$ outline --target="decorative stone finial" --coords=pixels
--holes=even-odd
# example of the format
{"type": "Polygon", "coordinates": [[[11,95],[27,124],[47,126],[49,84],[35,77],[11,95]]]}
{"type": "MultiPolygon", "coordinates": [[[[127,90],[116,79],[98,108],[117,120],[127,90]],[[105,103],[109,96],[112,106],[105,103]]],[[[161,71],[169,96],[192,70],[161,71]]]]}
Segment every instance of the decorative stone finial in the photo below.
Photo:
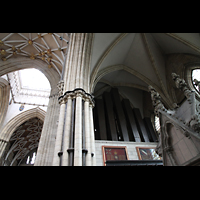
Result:
{"type": "Polygon", "coordinates": [[[179,77],[181,77],[175,73],[172,73],[172,78],[174,81],[177,88],[184,92],[184,95],[188,98],[189,98],[192,92],[188,87],[187,84],[184,79],[180,79],[179,77]]]}
{"type": "Polygon", "coordinates": [[[163,104],[162,104],[160,95],[159,94],[152,86],[150,86],[148,87],[149,91],[150,93],[151,91],[151,97],[154,108],[154,112],[156,115],[157,116],[158,116],[159,110],[166,111],[167,111],[163,104]]]}

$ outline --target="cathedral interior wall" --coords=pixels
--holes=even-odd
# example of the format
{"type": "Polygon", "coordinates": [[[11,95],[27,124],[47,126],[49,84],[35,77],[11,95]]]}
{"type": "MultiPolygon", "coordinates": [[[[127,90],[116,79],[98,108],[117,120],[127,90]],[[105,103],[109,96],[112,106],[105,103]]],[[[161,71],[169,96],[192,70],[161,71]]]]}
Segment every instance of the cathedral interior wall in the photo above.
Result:
{"type": "Polygon", "coordinates": [[[143,147],[156,148],[157,142],[138,142],[134,142],[116,141],[112,141],[100,140],[96,140],[95,143],[95,147],[96,165],[99,166],[104,166],[103,159],[103,155],[102,146],[126,146],[127,150],[128,158],[130,160],[139,160],[139,157],[137,152],[136,147],[143,147]]]}
{"type": "MultiPolygon", "coordinates": [[[[160,151],[164,149],[163,154],[158,154],[164,158],[168,154],[178,160],[177,165],[191,164],[193,158],[199,156],[198,165],[200,161],[199,151],[200,137],[200,80],[196,83],[192,76],[194,69],[200,69],[200,35],[188,33],[103,33],[18,33],[0,33],[0,40],[0,138],[0,160],[5,151],[9,151],[10,139],[22,124],[34,117],[40,119],[45,124],[40,131],[41,139],[29,138],[29,133],[25,133],[22,137],[27,137],[26,141],[16,139],[16,148],[22,149],[22,144],[26,151],[29,145],[25,146],[27,141],[38,148],[35,166],[96,166],[105,166],[105,153],[109,154],[106,161],[114,160],[119,163],[124,160],[121,153],[117,155],[117,147],[125,148],[128,162],[142,160],[143,164],[148,160],[157,160],[149,155],[148,159],[139,155],[139,146],[147,153],[146,149],[156,149],[160,151]],[[20,69],[35,68],[44,74],[50,83],[50,89],[48,94],[41,92],[40,88],[36,93],[30,88],[20,86],[19,82],[14,73],[20,69]],[[180,78],[185,80],[191,91],[198,87],[194,96],[198,94],[199,99],[189,99],[183,92],[175,83],[172,77],[172,73],[176,73],[180,78]],[[172,124],[164,130],[162,123],[163,117],[159,113],[168,116],[167,120],[172,124]],[[149,93],[149,85],[155,89],[154,93],[149,93]],[[106,150],[115,148],[112,153],[106,150]],[[34,144],[33,139],[38,143],[34,144]]],[[[11,150],[7,160],[11,163],[16,152],[11,150]]],[[[34,128],[39,128],[34,123],[28,128],[34,132],[34,128]]],[[[176,164],[167,161],[167,166],[176,164]]],[[[27,131],[26,127],[20,130],[27,131]]],[[[36,78],[32,82],[37,83],[36,78]]],[[[13,161],[13,165],[18,164],[13,161]]]]}

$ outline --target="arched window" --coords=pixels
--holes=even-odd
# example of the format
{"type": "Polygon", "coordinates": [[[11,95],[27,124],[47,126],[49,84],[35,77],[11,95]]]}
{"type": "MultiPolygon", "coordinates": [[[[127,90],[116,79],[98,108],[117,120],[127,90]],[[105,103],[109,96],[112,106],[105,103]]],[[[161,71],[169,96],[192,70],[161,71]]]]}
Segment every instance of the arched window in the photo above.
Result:
{"type": "Polygon", "coordinates": [[[183,75],[182,77],[186,82],[190,90],[194,91],[195,93],[195,95],[196,99],[200,101],[200,62],[193,62],[195,63],[190,63],[185,65],[184,77],[183,75]]]}
{"type": "Polygon", "coordinates": [[[32,164],[32,166],[35,162],[36,155],[36,151],[35,150],[32,154],[27,157],[26,164],[32,164]]]}
{"type": "Polygon", "coordinates": [[[193,69],[192,72],[192,81],[194,88],[198,91],[196,92],[200,92],[200,68],[198,69],[193,69]]]}
{"type": "Polygon", "coordinates": [[[156,134],[157,138],[160,133],[160,128],[161,130],[160,125],[160,118],[153,113],[151,115],[151,119],[152,125],[156,134]]]}
{"type": "Polygon", "coordinates": [[[160,118],[159,117],[155,115],[154,121],[155,125],[154,123],[155,126],[155,129],[157,133],[160,133],[160,118]]]}

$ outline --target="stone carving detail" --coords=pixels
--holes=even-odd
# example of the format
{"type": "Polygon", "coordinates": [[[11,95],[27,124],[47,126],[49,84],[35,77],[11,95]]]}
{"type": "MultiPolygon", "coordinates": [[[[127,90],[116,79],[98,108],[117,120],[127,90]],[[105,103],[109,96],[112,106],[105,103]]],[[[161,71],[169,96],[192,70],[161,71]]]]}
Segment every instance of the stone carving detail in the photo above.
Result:
{"type": "Polygon", "coordinates": [[[196,111],[199,116],[200,114],[200,104],[197,104],[196,102],[196,111]]]}
{"type": "Polygon", "coordinates": [[[162,147],[161,138],[161,134],[159,134],[158,144],[157,145],[155,150],[156,152],[159,156],[163,156],[162,153],[162,147]]]}
{"type": "Polygon", "coordinates": [[[190,128],[197,133],[200,133],[200,120],[199,115],[200,111],[200,107],[196,100],[195,99],[194,92],[189,89],[187,85],[187,84],[184,79],[180,79],[178,75],[176,73],[172,73],[172,77],[175,82],[176,87],[182,91],[184,92],[184,94],[187,98],[187,100],[191,106],[189,109],[191,109],[191,116],[189,120],[187,121],[186,125],[190,128]]]}
{"type": "Polygon", "coordinates": [[[149,91],[150,93],[151,91],[151,97],[154,108],[154,112],[156,115],[157,117],[158,115],[159,109],[165,111],[167,111],[163,104],[162,104],[160,95],[159,94],[152,86],[150,86],[148,87],[149,91]]]}
{"type": "Polygon", "coordinates": [[[58,98],[58,100],[60,104],[65,103],[66,103],[69,98],[73,99],[74,98],[80,97],[83,99],[81,100],[88,101],[89,101],[89,103],[93,108],[95,104],[94,102],[94,98],[91,94],[87,93],[82,89],[80,88],[76,88],[76,89],[72,91],[68,91],[66,92],[58,98]]]}
{"type": "Polygon", "coordinates": [[[192,116],[191,119],[187,124],[187,126],[188,126],[194,130],[195,132],[200,133],[200,121],[199,116],[195,114],[195,115],[192,116]]]}
{"type": "Polygon", "coordinates": [[[180,79],[179,77],[181,77],[175,73],[172,73],[172,78],[175,82],[176,87],[182,91],[183,91],[185,96],[188,98],[191,96],[192,91],[188,88],[187,84],[184,79],[180,79]]]}
{"type": "Polygon", "coordinates": [[[193,80],[195,86],[196,86],[198,91],[200,92],[200,81],[199,81],[196,79],[193,80]]]}
{"type": "Polygon", "coordinates": [[[63,95],[64,85],[64,81],[62,80],[58,82],[60,83],[57,84],[57,87],[59,91],[59,97],[63,95]]]}

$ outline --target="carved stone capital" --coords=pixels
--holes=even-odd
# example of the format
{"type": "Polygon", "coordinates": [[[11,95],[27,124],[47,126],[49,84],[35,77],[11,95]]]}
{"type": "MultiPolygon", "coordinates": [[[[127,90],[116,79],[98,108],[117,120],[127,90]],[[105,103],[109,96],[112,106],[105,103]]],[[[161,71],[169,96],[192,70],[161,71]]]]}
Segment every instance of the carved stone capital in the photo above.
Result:
{"type": "Polygon", "coordinates": [[[67,103],[66,102],[63,98],[61,99],[58,100],[58,101],[60,105],[63,104],[67,103]]]}
{"type": "Polygon", "coordinates": [[[75,90],[74,93],[75,93],[75,97],[79,97],[84,98],[85,97],[85,93],[81,90],[75,90]]]}
{"type": "Polygon", "coordinates": [[[91,94],[87,93],[82,89],[80,88],[76,88],[76,89],[72,91],[68,91],[63,94],[63,95],[58,98],[59,103],[63,101],[66,103],[70,97],[72,99],[74,98],[81,97],[83,101],[89,101],[89,104],[93,107],[94,107],[94,103],[93,96],[91,94]]]}

